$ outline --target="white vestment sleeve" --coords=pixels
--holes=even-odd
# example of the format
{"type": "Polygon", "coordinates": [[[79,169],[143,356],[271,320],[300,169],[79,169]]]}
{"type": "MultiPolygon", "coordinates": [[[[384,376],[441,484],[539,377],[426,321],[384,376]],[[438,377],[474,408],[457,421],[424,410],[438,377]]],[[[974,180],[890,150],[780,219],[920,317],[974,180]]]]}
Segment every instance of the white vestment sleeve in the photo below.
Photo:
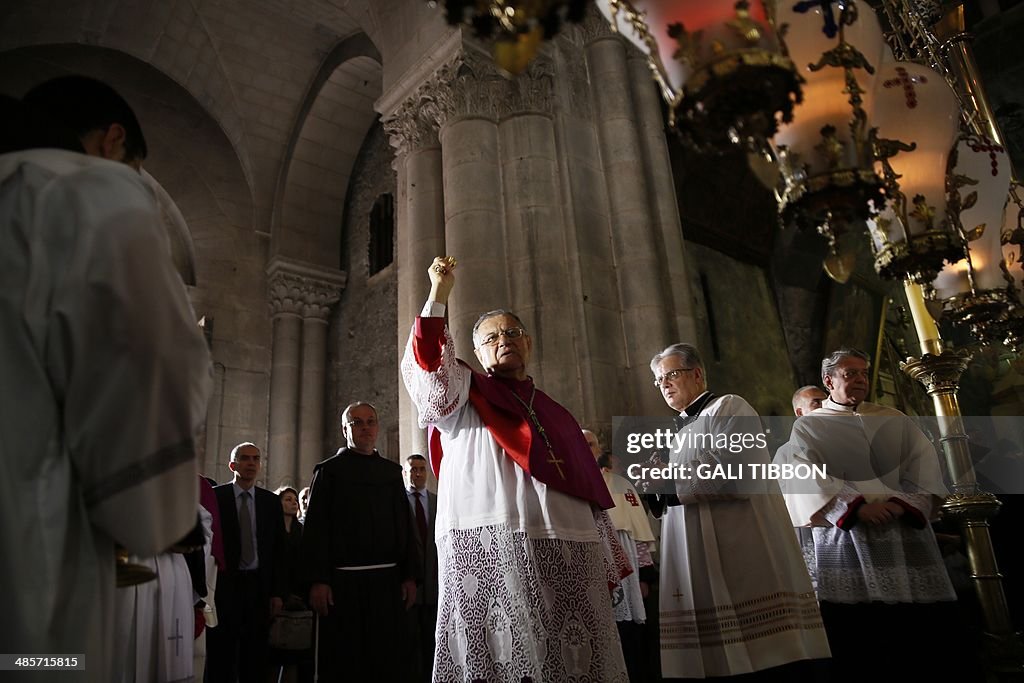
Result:
{"type": "Polygon", "coordinates": [[[425,303],[420,315],[422,317],[444,317],[446,310],[446,305],[435,301],[428,300],[425,303]]]}
{"type": "MultiPolygon", "coordinates": [[[[827,513],[836,511],[837,496],[853,492],[843,479],[828,474],[824,479],[809,479],[781,478],[779,482],[793,527],[829,526],[833,523],[829,518],[827,513]]],[[[822,466],[827,460],[818,451],[817,441],[804,430],[806,423],[798,419],[793,428],[790,440],[778,449],[773,462],[780,464],[822,466]]],[[[853,498],[843,495],[841,503],[844,512],[846,503],[852,502],[853,498]]]]}
{"type": "Polygon", "coordinates": [[[942,474],[934,445],[930,440],[913,421],[906,417],[905,424],[904,441],[907,445],[906,454],[901,462],[900,475],[900,492],[894,493],[894,497],[917,509],[924,520],[934,521],[938,516],[943,501],[948,492],[942,478],[942,474]]]}
{"type": "MultiPolygon", "coordinates": [[[[471,369],[457,360],[453,340],[446,325],[443,332],[443,347],[440,365],[435,371],[429,371],[418,364],[413,348],[415,333],[415,327],[410,335],[401,364],[402,375],[407,390],[418,410],[420,427],[441,422],[459,411],[468,400],[471,375],[471,369]]],[[[441,306],[443,316],[443,305],[428,301],[424,308],[424,313],[433,306],[441,306]]],[[[434,318],[441,316],[431,315],[426,317],[434,318]]]]}

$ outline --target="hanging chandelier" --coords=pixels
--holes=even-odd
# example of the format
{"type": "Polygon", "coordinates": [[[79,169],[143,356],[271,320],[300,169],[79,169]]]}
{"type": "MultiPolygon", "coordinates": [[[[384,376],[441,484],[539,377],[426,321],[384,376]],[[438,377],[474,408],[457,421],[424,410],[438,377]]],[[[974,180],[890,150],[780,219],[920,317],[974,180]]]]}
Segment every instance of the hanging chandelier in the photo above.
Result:
{"type": "Polygon", "coordinates": [[[795,108],[793,122],[782,126],[771,143],[781,171],[781,186],[777,195],[784,222],[802,229],[822,232],[832,245],[848,225],[861,225],[885,202],[886,185],[875,169],[876,132],[871,123],[878,67],[886,47],[876,18],[870,8],[860,11],[854,3],[840,3],[838,16],[829,2],[781,2],[777,8],[776,21],[784,30],[793,60],[805,82],[803,103],[795,108]]]}
{"type": "Polygon", "coordinates": [[[968,333],[979,344],[1004,343],[1017,351],[1024,337],[1020,287],[1009,270],[1010,258],[1019,257],[1020,244],[1024,242],[1024,230],[1015,230],[1020,214],[1012,184],[1012,168],[975,67],[961,7],[941,18],[938,3],[910,3],[905,0],[881,0],[881,7],[889,24],[889,44],[899,57],[929,64],[916,80],[908,68],[906,75],[897,73],[905,88],[923,91],[929,87],[919,79],[931,76],[949,85],[944,104],[931,103],[921,107],[919,116],[907,115],[881,126],[882,131],[906,129],[898,134],[933,140],[933,159],[915,159],[916,152],[900,156],[906,164],[893,163],[894,169],[908,179],[900,182],[912,189],[892,203],[874,223],[869,223],[876,252],[876,268],[884,277],[903,277],[923,284],[930,311],[968,333]],[[950,110],[959,129],[951,143],[945,139],[950,110]],[[928,201],[917,203],[918,193],[908,202],[911,191],[929,195],[946,206],[928,201]],[[905,227],[905,233],[893,235],[892,225],[905,227]],[[942,217],[946,230],[937,229],[935,221],[942,217]],[[939,155],[946,147],[948,163],[939,155]],[[932,226],[923,224],[930,216],[932,226]],[[934,172],[942,168],[944,177],[934,172]]]}
{"type": "MultiPolygon", "coordinates": [[[[867,227],[877,272],[883,277],[922,284],[932,312],[968,329],[979,341],[1024,344],[1024,279],[1019,189],[1009,190],[1013,173],[974,66],[961,9],[942,16],[942,3],[923,0],[634,0],[594,0],[611,27],[645,54],[654,79],[668,107],[670,126],[697,149],[721,150],[740,144],[755,158],[768,159],[779,174],[775,190],[783,224],[821,235],[827,242],[826,272],[840,283],[851,275],[855,259],[840,246],[867,227]]],[[[448,22],[470,26],[477,37],[492,42],[497,64],[514,74],[524,69],[545,39],[555,35],[564,22],[582,20],[585,0],[445,0],[448,22]]]]}
{"type": "Polygon", "coordinates": [[[614,29],[644,53],[669,111],[669,124],[693,146],[706,150],[725,149],[738,144],[757,151],[776,131],[780,123],[792,120],[794,106],[802,100],[800,78],[771,19],[769,2],[751,0],[597,0],[596,4],[614,29]]]}
{"type": "Polygon", "coordinates": [[[1006,323],[1011,310],[1016,307],[1016,294],[1003,255],[1002,233],[1005,206],[1010,186],[1009,160],[1003,147],[982,136],[964,131],[957,145],[950,180],[949,196],[958,216],[958,229],[963,239],[964,260],[947,265],[934,279],[926,295],[941,305],[942,316],[948,316],[955,325],[968,326],[975,337],[986,342],[1000,341],[1007,334],[1006,323]]]}
{"type": "Polygon", "coordinates": [[[884,142],[876,148],[877,160],[888,189],[888,201],[868,224],[875,253],[876,271],[887,279],[908,279],[919,284],[931,282],[944,267],[944,262],[957,262],[963,259],[964,238],[959,230],[959,202],[949,203],[947,199],[947,182],[949,163],[959,128],[960,115],[956,96],[941,74],[926,66],[907,61],[882,63],[875,95],[875,123],[881,136],[906,142],[892,155],[883,152],[884,142]]]}
{"type": "Polygon", "coordinates": [[[1024,271],[1021,266],[1024,232],[1014,212],[1014,230],[1004,226],[1003,213],[1012,172],[974,67],[961,12],[942,17],[940,3],[909,0],[777,0],[773,2],[728,2],[688,0],[597,0],[610,25],[647,55],[653,76],[669,106],[670,124],[697,147],[716,148],[738,143],[772,160],[780,173],[776,193],[783,224],[822,235],[828,245],[826,272],[841,283],[852,274],[854,257],[839,246],[866,227],[880,276],[922,284],[933,309],[984,342],[1024,338],[1024,271]],[[1016,275],[1009,274],[1005,251],[1013,251],[1016,275]],[[940,18],[947,22],[943,40],[935,34],[940,18]]]}

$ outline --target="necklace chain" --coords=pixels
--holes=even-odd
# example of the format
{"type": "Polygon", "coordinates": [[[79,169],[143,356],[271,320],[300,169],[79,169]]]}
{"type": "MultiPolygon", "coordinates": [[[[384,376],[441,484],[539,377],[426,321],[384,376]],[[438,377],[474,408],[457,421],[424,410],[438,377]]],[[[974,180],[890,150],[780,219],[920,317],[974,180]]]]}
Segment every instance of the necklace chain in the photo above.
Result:
{"type": "Polygon", "coordinates": [[[561,467],[564,461],[556,457],[554,451],[552,444],[533,407],[534,400],[537,392],[536,386],[533,386],[529,402],[523,400],[513,388],[512,395],[526,410],[528,416],[531,421],[544,441],[550,456],[549,463],[554,464],[563,480],[565,480],[565,475],[561,467]]]}

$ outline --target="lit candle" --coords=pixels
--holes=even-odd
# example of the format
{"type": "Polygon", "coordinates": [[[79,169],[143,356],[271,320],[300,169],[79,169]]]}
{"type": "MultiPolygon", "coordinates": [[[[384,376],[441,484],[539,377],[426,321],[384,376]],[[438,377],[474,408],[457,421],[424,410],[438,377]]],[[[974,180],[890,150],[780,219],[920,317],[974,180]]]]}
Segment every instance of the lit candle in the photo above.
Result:
{"type": "Polygon", "coordinates": [[[922,353],[930,353],[936,355],[941,354],[941,338],[936,324],[925,304],[921,286],[905,280],[905,292],[921,348],[922,353]]]}

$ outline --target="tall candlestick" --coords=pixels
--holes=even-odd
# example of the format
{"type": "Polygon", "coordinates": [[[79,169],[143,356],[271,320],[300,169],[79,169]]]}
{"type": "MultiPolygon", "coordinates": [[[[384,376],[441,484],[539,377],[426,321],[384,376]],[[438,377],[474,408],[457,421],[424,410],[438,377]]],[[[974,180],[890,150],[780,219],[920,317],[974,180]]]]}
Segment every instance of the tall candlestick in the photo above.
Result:
{"type": "Polygon", "coordinates": [[[908,280],[904,282],[906,296],[919,341],[922,353],[937,355],[942,352],[941,338],[936,324],[931,314],[926,307],[921,286],[908,280]]]}

